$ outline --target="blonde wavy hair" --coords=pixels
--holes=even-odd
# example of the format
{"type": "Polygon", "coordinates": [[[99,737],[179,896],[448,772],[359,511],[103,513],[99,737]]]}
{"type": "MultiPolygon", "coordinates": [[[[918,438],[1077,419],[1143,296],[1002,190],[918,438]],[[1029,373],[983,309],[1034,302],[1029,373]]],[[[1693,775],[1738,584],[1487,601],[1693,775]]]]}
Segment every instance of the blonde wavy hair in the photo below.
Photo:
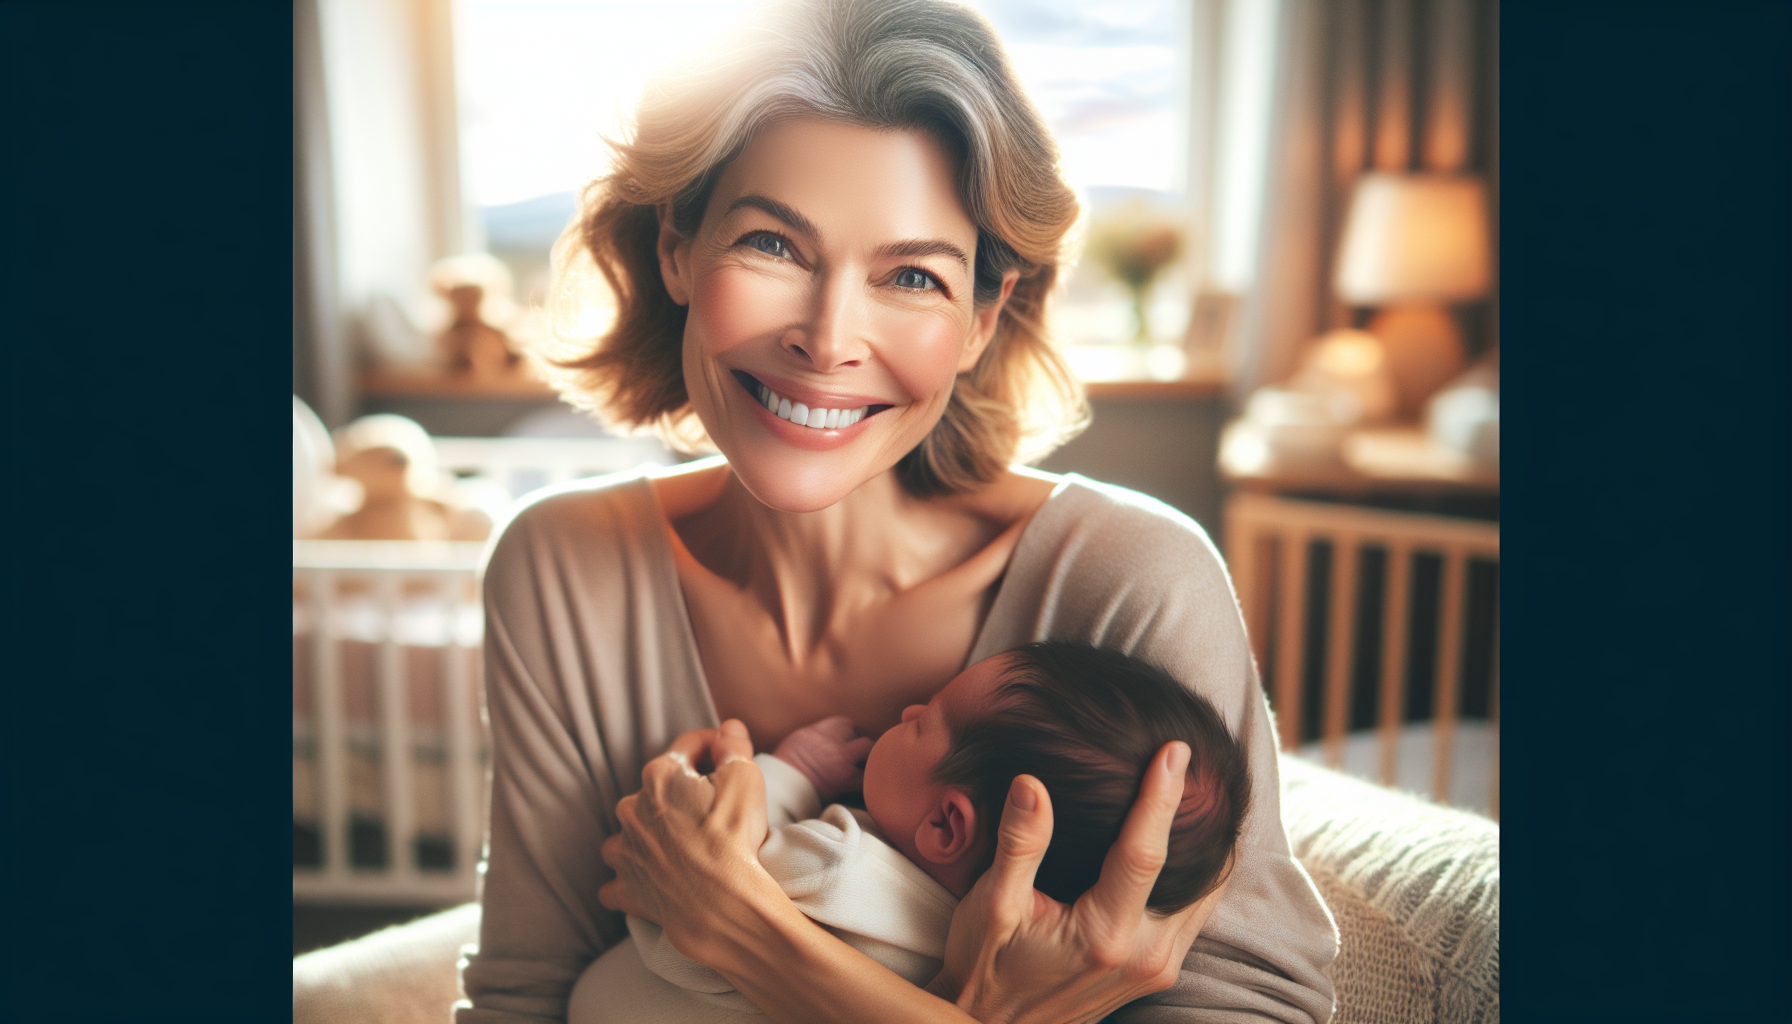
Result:
{"type": "Polygon", "coordinates": [[[680,359],[687,309],[673,302],[663,284],[656,249],[659,203],[670,203],[672,226],[687,237],[698,229],[717,177],[760,130],[783,121],[810,116],[874,128],[927,131],[957,159],[959,198],[977,229],[974,304],[984,307],[998,298],[1007,271],[1020,273],[990,342],[972,369],[958,376],[947,409],[927,438],[897,464],[898,474],[908,492],[921,497],[968,491],[992,481],[1012,463],[1037,461],[1082,430],[1089,420],[1084,392],[1045,330],[1045,310],[1079,212],[1076,198],[1060,174],[1057,144],[1015,78],[994,31],[977,12],[944,0],[796,0],[766,9],[723,43],[673,64],[647,83],[631,127],[616,141],[613,170],[583,188],[579,215],[555,244],[549,334],[541,354],[547,372],[566,400],[623,430],[648,430],[687,453],[711,447],[688,398],[680,359]]]}

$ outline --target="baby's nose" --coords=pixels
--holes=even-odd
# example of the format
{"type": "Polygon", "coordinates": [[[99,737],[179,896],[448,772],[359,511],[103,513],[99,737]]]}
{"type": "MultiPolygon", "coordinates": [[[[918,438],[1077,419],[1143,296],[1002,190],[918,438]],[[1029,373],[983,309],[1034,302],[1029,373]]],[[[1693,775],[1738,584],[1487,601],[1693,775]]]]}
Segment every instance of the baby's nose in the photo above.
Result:
{"type": "Polygon", "coordinates": [[[927,705],[918,704],[907,706],[902,713],[902,721],[906,723],[919,716],[925,709],[927,705]]]}

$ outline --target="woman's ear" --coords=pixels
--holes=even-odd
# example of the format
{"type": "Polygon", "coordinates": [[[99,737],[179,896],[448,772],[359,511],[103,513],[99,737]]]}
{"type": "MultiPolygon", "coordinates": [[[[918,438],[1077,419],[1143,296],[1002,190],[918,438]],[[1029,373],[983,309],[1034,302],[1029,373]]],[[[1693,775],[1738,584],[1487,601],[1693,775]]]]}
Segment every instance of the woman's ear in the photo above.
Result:
{"type": "Polygon", "coordinates": [[[1019,274],[1018,269],[1010,269],[1004,275],[1000,293],[997,299],[986,307],[973,310],[972,336],[958,365],[957,372],[966,373],[973,368],[993,337],[999,322],[1000,315],[1017,282],[1019,274]]]}
{"type": "Polygon", "coordinates": [[[683,306],[689,304],[691,290],[689,281],[691,240],[677,232],[672,223],[672,209],[670,203],[659,203],[656,207],[659,225],[657,249],[663,281],[669,295],[676,304],[683,306]]]}
{"type": "Polygon", "coordinates": [[[974,804],[965,792],[955,787],[947,787],[939,802],[918,827],[915,837],[917,852],[930,862],[943,865],[957,863],[975,852],[978,844],[978,818],[974,804]]]}

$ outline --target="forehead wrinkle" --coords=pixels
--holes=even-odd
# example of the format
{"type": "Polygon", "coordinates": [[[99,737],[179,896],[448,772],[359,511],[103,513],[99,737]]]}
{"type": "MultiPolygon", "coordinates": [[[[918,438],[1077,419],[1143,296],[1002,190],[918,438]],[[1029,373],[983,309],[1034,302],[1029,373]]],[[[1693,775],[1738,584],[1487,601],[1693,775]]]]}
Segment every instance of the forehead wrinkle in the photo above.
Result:
{"type": "Polygon", "coordinates": [[[812,238],[819,238],[821,233],[814,223],[790,206],[777,200],[758,194],[748,194],[735,199],[728,208],[727,215],[743,208],[752,208],[757,209],[783,222],[790,227],[812,238]]]}

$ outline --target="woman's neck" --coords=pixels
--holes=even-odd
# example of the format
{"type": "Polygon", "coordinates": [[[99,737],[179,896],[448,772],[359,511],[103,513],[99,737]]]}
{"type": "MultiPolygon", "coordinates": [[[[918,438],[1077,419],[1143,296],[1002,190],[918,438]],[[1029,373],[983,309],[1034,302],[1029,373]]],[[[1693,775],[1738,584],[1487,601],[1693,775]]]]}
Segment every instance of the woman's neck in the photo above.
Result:
{"type": "Polygon", "coordinates": [[[904,491],[893,472],[875,477],[829,508],[805,513],[784,512],[762,504],[723,465],[699,472],[721,474],[705,481],[692,479],[683,508],[667,508],[674,530],[696,561],[765,609],[779,627],[786,650],[796,660],[826,640],[830,627],[871,606],[942,576],[977,556],[1010,525],[973,502],[954,497],[919,500],[904,491]]]}

